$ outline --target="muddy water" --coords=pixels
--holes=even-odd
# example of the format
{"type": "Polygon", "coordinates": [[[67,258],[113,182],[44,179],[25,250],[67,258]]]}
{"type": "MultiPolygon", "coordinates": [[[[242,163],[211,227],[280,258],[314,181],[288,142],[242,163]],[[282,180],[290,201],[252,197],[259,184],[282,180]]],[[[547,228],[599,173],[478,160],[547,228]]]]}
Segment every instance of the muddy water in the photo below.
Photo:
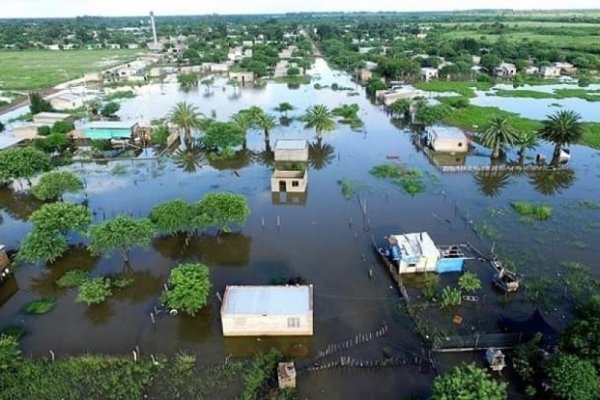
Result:
{"type": "MultiPolygon", "coordinates": [[[[316,90],[310,85],[293,90],[282,84],[270,84],[261,89],[222,90],[218,82],[211,97],[205,97],[203,90],[184,94],[174,85],[148,86],[140,97],[122,102],[121,118],[163,118],[176,101],[187,100],[209,115],[213,109],[221,119],[254,104],[269,110],[286,100],[298,108],[289,115],[299,115],[309,104],[359,103],[365,128],[357,133],[343,125],[319,141],[298,122],[274,130],[271,138],[307,138],[312,144],[307,195],[296,205],[277,205],[270,191],[272,168],[265,154],[265,143],[260,132],[249,133],[247,154],[235,163],[239,176],[225,165],[211,166],[201,155],[184,169],[174,160],[122,162],[128,172],[120,177],[111,173],[117,163],[106,165],[76,164],[69,167],[85,176],[87,200],[97,222],[122,213],[144,217],[156,203],[174,198],[196,201],[207,192],[227,190],[247,195],[253,213],[244,227],[220,238],[208,232],[191,240],[187,246],[183,237],[157,237],[150,248],[133,250],[129,268],[116,256],[93,258],[80,246],[52,265],[26,265],[16,273],[16,281],[1,288],[0,326],[24,325],[28,332],[22,343],[25,353],[43,357],[52,349],[58,356],[90,351],[114,353],[130,352],[137,344],[145,354],[186,349],[197,352],[206,363],[218,362],[230,354],[242,356],[275,345],[306,363],[327,345],[378,329],[385,320],[390,328],[387,337],[352,349],[345,355],[366,359],[381,358],[384,348],[400,357],[421,350],[411,322],[395,310],[398,295],[371,250],[372,237],[378,238],[390,233],[428,231],[439,244],[471,242],[487,252],[493,241],[475,236],[472,224],[485,222],[497,229],[496,250],[513,257],[526,277],[557,276],[561,261],[576,260],[595,268],[595,247],[600,235],[600,211],[580,207],[578,201],[600,199],[599,152],[582,147],[572,148],[571,174],[559,182],[524,176],[485,176],[476,178],[469,174],[441,174],[413,144],[410,132],[395,127],[383,111],[361,96],[349,97],[344,91],[316,90]],[[171,268],[182,261],[201,261],[210,266],[214,291],[222,292],[226,284],[267,284],[276,278],[302,277],[315,286],[315,336],[307,339],[222,339],[218,299],[212,295],[209,306],[195,317],[159,316],[154,325],[149,317],[171,268]],[[80,268],[97,275],[133,273],[136,284],[120,292],[103,305],[89,307],[74,302],[75,291],[58,289],[54,283],[67,270],[80,268]],[[397,156],[403,164],[426,171],[428,191],[413,197],[402,192],[398,186],[374,178],[367,173],[373,165],[389,162],[387,156],[397,156]],[[523,223],[510,211],[510,200],[540,201],[554,206],[554,216],[549,222],[523,223]],[[28,316],[19,311],[28,300],[39,297],[57,298],[57,308],[45,316],[28,316]],[[356,197],[345,201],[336,182],[344,178],[354,181],[361,198],[367,201],[366,219],[356,197]]],[[[376,373],[328,371],[299,375],[302,397],[335,399],[403,397],[426,393],[432,374],[421,374],[413,366],[376,373]]],[[[4,188],[0,193],[0,204],[3,208],[0,241],[15,249],[29,228],[25,218],[41,204],[4,188]]],[[[485,292],[492,301],[488,312],[523,315],[534,309],[523,293],[500,309],[489,287],[489,271],[476,267],[484,280],[485,292]]],[[[323,84],[335,83],[355,87],[346,76],[333,72],[319,59],[316,68],[323,84]]],[[[549,309],[551,321],[560,322],[568,309],[549,309]]],[[[474,321],[480,309],[466,307],[460,311],[474,321]]],[[[82,201],[83,195],[67,197],[66,201],[82,201]]],[[[72,237],[74,243],[83,243],[82,238],[72,237]]],[[[435,318],[449,319],[447,313],[435,318]]]]}

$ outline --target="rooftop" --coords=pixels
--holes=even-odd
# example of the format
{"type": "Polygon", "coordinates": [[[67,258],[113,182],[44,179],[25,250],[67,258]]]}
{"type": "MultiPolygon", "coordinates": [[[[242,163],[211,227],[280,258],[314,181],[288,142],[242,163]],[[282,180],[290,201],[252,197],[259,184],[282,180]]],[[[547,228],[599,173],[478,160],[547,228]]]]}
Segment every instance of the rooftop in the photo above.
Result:
{"type": "Polygon", "coordinates": [[[466,136],[464,132],[461,129],[453,127],[431,127],[430,129],[435,137],[441,139],[456,139],[465,140],[466,136]]]}
{"type": "Polygon", "coordinates": [[[297,139],[278,139],[275,144],[275,150],[302,150],[307,148],[308,144],[307,140],[301,139],[303,140],[297,139]]]}
{"type": "Polygon", "coordinates": [[[227,286],[225,291],[221,313],[224,314],[257,314],[262,315],[285,314],[298,314],[312,312],[312,286],[305,286],[227,286]]]}
{"type": "Polygon", "coordinates": [[[136,125],[137,121],[96,121],[88,123],[83,129],[132,129],[136,125]]]}
{"type": "Polygon", "coordinates": [[[407,257],[418,257],[422,256],[439,258],[440,252],[427,232],[422,232],[420,233],[412,233],[400,235],[392,235],[396,240],[401,250],[402,256],[407,257]]]}

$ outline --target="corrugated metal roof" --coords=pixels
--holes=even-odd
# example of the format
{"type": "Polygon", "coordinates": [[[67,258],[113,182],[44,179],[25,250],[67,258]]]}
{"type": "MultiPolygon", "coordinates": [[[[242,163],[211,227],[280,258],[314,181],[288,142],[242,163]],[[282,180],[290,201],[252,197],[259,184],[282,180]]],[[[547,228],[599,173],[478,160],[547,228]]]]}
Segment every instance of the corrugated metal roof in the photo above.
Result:
{"type": "Polygon", "coordinates": [[[312,286],[227,286],[224,297],[222,309],[222,314],[252,314],[261,315],[292,314],[304,314],[312,311],[312,286]]]}
{"type": "Polygon", "coordinates": [[[431,130],[435,137],[441,139],[450,139],[465,140],[466,136],[464,132],[458,128],[450,127],[432,127],[431,130]]]}
{"type": "Polygon", "coordinates": [[[132,129],[135,124],[136,126],[137,121],[94,121],[87,124],[83,129],[132,129]]]}
{"type": "Polygon", "coordinates": [[[307,141],[302,139],[278,139],[275,144],[275,150],[302,150],[308,147],[307,141]]]}
{"type": "Polygon", "coordinates": [[[412,233],[400,235],[394,235],[394,237],[397,241],[403,256],[410,257],[418,257],[423,256],[431,258],[440,258],[440,252],[427,232],[422,232],[420,233],[412,233]]]}

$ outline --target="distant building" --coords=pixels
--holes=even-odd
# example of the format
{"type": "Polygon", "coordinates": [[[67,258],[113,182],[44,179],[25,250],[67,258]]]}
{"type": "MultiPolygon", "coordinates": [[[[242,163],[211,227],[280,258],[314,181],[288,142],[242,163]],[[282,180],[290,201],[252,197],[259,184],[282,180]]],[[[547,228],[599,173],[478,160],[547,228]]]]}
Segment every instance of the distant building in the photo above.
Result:
{"type": "Polygon", "coordinates": [[[440,127],[436,126],[427,129],[425,134],[427,142],[432,149],[438,152],[459,153],[467,152],[469,147],[468,145],[469,141],[463,131],[457,128],[451,127],[440,127]]]}
{"type": "Polygon", "coordinates": [[[229,79],[234,80],[236,80],[240,85],[244,86],[247,84],[251,84],[254,80],[254,72],[248,71],[230,71],[229,74],[229,79]]]}
{"type": "Polygon", "coordinates": [[[510,63],[501,63],[498,67],[494,68],[494,74],[496,77],[503,78],[509,78],[514,77],[517,73],[517,69],[515,65],[510,63]]]}
{"type": "Polygon", "coordinates": [[[552,66],[559,69],[562,74],[568,75],[572,75],[576,73],[577,72],[577,68],[573,66],[573,64],[566,62],[553,62],[552,66]]]}
{"type": "Polygon", "coordinates": [[[101,82],[103,81],[103,77],[102,73],[98,72],[92,72],[90,73],[85,73],[83,77],[83,78],[86,83],[91,82],[101,82]]]}
{"type": "Polygon", "coordinates": [[[224,336],[313,336],[313,289],[311,284],[310,286],[226,286],[221,309],[221,317],[224,336]]]}
{"type": "Polygon", "coordinates": [[[420,71],[420,75],[424,81],[429,81],[437,78],[439,72],[437,68],[429,68],[425,67],[427,68],[421,68],[420,71]]]}
{"type": "Polygon", "coordinates": [[[561,69],[555,66],[542,66],[539,73],[541,77],[546,78],[556,78],[561,76],[561,69]]]}
{"type": "Polygon", "coordinates": [[[55,110],[71,110],[83,107],[85,100],[85,96],[74,93],[64,92],[46,98],[50,103],[55,110]]]}
{"type": "Polygon", "coordinates": [[[372,71],[365,68],[363,68],[358,71],[358,78],[360,83],[366,83],[373,77],[373,73],[372,71]]]}
{"type": "Polygon", "coordinates": [[[538,67],[532,66],[530,66],[525,69],[525,73],[528,75],[537,75],[540,73],[540,69],[538,67]]]}

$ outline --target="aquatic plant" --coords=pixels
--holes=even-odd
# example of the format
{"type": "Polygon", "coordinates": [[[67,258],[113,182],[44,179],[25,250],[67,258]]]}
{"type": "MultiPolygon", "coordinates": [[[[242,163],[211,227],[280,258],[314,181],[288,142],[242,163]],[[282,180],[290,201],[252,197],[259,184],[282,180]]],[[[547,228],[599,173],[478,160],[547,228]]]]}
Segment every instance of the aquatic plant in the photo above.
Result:
{"type": "MultiPolygon", "coordinates": [[[[18,348],[17,337],[3,333],[0,336],[0,373],[4,373],[3,374],[12,369],[19,363],[20,359],[20,352],[18,348]]],[[[2,386],[0,383],[0,389],[2,386]]]]}
{"type": "Polygon", "coordinates": [[[26,329],[22,326],[18,325],[10,325],[0,330],[0,336],[3,335],[14,337],[13,338],[18,341],[27,333],[26,329]]]}
{"type": "Polygon", "coordinates": [[[591,200],[581,200],[577,202],[577,203],[579,207],[589,210],[595,210],[600,209],[600,205],[597,201],[591,200]]]}
{"type": "Polygon", "coordinates": [[[446,286],[442,291],[440,302],[441,307],[445,308],[458,306],[461,304],[462,298],[461,292],[459,289],[453,288],[446,286]]]}
{"type": "Polygon", "coordinates": [[[413,195],[419,193],[424,192],[426,188],[422,180],[423,176],[421,171],[417,169],[411,169],[400,165],[390,164],[382,164],[374,167],[370,170],[370,174],[379,178],[387,178],[400,187],[407,193],[413,195]]]}
{"type": "Polygon", "coordinates": [[[123,289],[132,286],[134,283],[134,278],[129,276],[124,276],[126,277],[115,278],[117,279],[111,279],[111,286],[114,288],[119,289],[123,289]]]}
{"type": "Polygon", "coordinates": [[[168,282],[170,287],[162,293],[161,299],[168,307],[178,310],[190,315],[194,315],[206,305],[211,287],[209,270],[206,265],[199,263],[190,263],[186,264],[180,264],[171,270],[168,282]]]}
{"type": "Polygon", "coordinates": [[[473,224],[473,229],[476,234],[481,237],[486,237],[492,240],[496,240],[500,239],[501,235],[500,231],[489,223],[485,221],[484,221],[473,224]]]}
{"type": "Polygon", "coordinates": [[[458,281],[458,285],[461,290],[468,293],[472,293],[475,292],[481,288],[481,281],[477,275],[471,272],[464,272],[461,276],[458,281]]]}
{"type": "Polygon", "coordinates": [[[56,285],[62,288],[70,288],[77,287],[87,281],[89,277],[89,273],[82,270],[77,269],[71,270],[66,272],[63,276],[56,281],[56,285]]]}
{"type": "Polygon", "coordinates": [[[52,299],[46,298],[42,298],[31,301],[23,306],[22,311],[28,314],[32,314],[37,315],[44,314],[50,312],[55,306],[55,301],[52,299]]]}
{"type": "Polygon", "coordinates": [[[356,184],[352,181],[346,178],[337,181],[337,183],[341,186],[341,190],[342,194],[347,201],[349,199],[356,194],[356,184]]]}
{"type": "Polygon", "coordinates": [[[435,294],[435,290],[438,285],[440,281],[439,275],[434,273],[425,273],[423,277],[422,284],[421,292],[426,299],[430,301],[434,300],[435,294]]]}
{"type": "Polygon", "coordinates": [[[85,303],[89,306],[89,305],[102,303],[112,295],[111,284],[110,280],[102,277],[91,279],[89,279],[83,282],[79,287],[78,294],[75,301],[85,303]]]}
{"type": "Polygon", "coordinates": [[[530,202],[519,201],[511,202],[511,206],[516,213],[524,217],[531,218],[539,220],[547,220],[551,218],[552,214],[552,207],[546,205],[529,203],[530,202]]]}

